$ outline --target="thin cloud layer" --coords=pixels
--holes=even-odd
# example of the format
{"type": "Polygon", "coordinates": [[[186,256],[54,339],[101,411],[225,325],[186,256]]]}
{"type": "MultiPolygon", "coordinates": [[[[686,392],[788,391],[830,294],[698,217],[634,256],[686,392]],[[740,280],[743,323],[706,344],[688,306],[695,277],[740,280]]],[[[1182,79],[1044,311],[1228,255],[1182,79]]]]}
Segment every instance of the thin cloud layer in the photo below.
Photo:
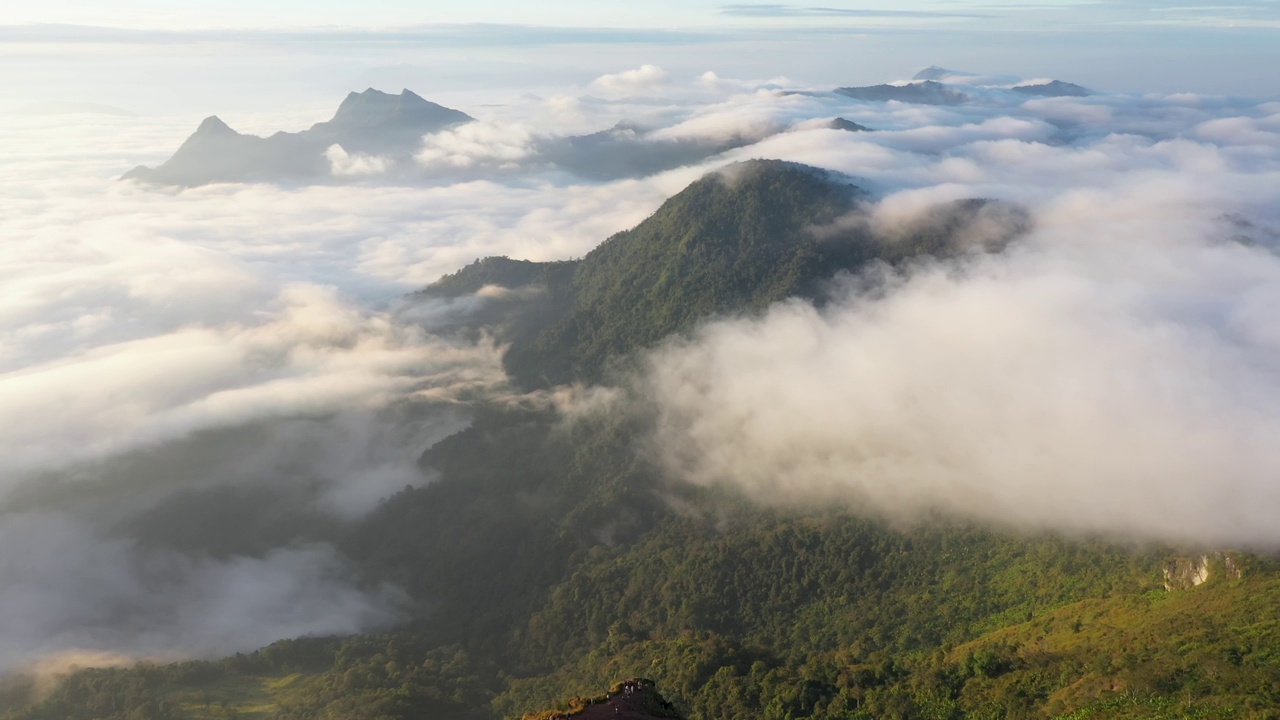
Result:
{"type": "Polygon", "coordinates": [[[170,660],[194,656],[213,657],[260,646],[273,640],[307,635],[342,634],[390,624],[397,619],[396,598],[392,589],[361,590],[332,548],[320,545],[279,549],[262,556],[216,560],[140,549],[127,539],[103,537],[86,528],[85,519],[56,514],[13,514],[0,517],[0,571],[6,581],[0,587],[0,672],[28,669],[35,658],[48,658],[32,669],[55,673],[57,662],[112,665],[142,659],[170,660]]]}
{"type": "Polygon", "coordinates": [[[984,14],[956,13],[921,10],[885,10],[854,8],[844,8],[817,6],[804,6],[785,4],[751,4],[739,3],[722,5],[719,12],[724,15],[769,18],[808,17],[853,18],[893,18],[897,19],[918,18],[974,18],[991,17],[984,14]]]}
{"type": "Polygon", "coordinates": [[[670,82],[670,77],[666,71],[655,65],[646,64],[638,68],[616,73],[602,75],[593,81],[591,87],[599,92],[615,96],[628,96],[649,93],[661,88],[670,82]]]}
{"type": "Polygon", "coordinates": [[[292,284],[260,311],[276,315],[268,321],[254,324],[229,323],[218,327],[182,327],[166,334],[108,344],[6,374],[0,381],[0,432],[8,477],[43,468],[113,455],[128,448],[162,443],[207,428],[223,427],[275,417],[321,415],[341,409],[375,407],[422,388],[496,386],[503,382],[494,346],[469,346],[434,338],[385,316],[365,317],[341,304],[328,289],[292,284]],[[53,406],[57,413],[40,412],[53,406]]]}

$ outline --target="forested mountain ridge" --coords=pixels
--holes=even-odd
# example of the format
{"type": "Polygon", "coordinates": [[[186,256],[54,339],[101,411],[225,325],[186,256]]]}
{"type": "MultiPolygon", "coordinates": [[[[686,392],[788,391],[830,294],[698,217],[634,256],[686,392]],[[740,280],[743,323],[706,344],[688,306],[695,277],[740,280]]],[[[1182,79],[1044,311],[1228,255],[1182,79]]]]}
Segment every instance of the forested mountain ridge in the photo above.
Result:
{"type": "MultiPolygon", "coordinates": [[[[698,488],[673,480],[638,446],[649,430],[644,412],[608,413],[575,422],[538,403],[476,402],[471,426],[425,450],[420,462],[440,479],[391,497],[369,516],[340,530],[340,548],[371,585],[392,584],[405,594],[406,622],[393,632],[341,638],[296,639],[221,660],[80,671],[44,688],[18,680],[3,691],[4,720],[223,718],[453,718],[477,720],[564,711],[567,697],[588,697],[624,678],[651,677],[683,717],[862,720],[883,718],[1273,717],[1280,699],[1280,572],[1269,558],[1239,554],[1239,575],[1219,574],[1188,590],[1165,590],[1169,557],[1202,552],[1007,530],[930,516],[907,525],[833,508],[783,511],[758,507],[731,490],[698,488]]],[[[890,226],[875,223],[873,199],[849,179],[793,164],[764,161],[737,166],[696,182],[635,228],[612,237],[578,262],[536,263],[500,258],[482,260],[426,288],[416,299],[429,302],[488,293],[495,301],[467,322],[492,329],[509,344],[507,370],[526,388],[612,379],[610,365],[714,315],[758,312],[773,301],[799,296],[821,304],[827,282],[839,273],[1000,250],[1029,226],[1019,209],[981,199],[949,203],[890,226]]]]}
{"type": "MultiPolygon", "coordinates": [[[[548,264],[489,257],[442,279],[422,291],[425,297],[453,296],[493,284],[511,288],[534,286],[545,290],[536,317],[509,328],[506,337],[512,344],[503,362],[509,374],[526,388],[599,381],[607,363],[722,313],[755,313],[790,296],[820,301],[824,284],[839,272],[854,272],[875,262],[898,266],[921,256],[949,257],[983,244],[995,250],[1029,228],[1028,216],[1018,208],[980,198],[940,204],[909,223],[893,228],[876,228],[869,217],[869,194],[846,176],[795,163],[773,160],[753,160],[730,165],[697,181],[664,203],[654,214],[634,228],[612,236],[579,261],[548,264]]],[[[529,313],[530,302],[519,306],[529,313]]]]}

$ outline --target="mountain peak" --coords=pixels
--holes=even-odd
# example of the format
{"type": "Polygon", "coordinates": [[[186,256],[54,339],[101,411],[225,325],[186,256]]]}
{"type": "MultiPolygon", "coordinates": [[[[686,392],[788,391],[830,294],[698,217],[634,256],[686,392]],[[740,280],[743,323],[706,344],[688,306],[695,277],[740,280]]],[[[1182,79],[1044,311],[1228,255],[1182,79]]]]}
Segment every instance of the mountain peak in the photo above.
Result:
{"type": "Polygon", "coordinates": [[[912,79],[918,81],[939,81],[951,77],[972,77],[972,73],[953,70],[934,65],[932,65],[916,73],[912,79]]]}
{"type": "Polygon", "coordinates": [[[754,159],[728,165],[688,185],[637,226],[609,238],[577,262],[566,302],[536,335],[514,339],[503,362],[510,375],[530,389],[583,379],[598,380],[611,357],[622,357],[634,349],[651,346],[668,335],[690,329],[698,320],[724,312],[760,310],[791,295],[813,296],[822,280],[853,262],[845,256],[861,252],[853,243],[826,243],[810,230],[829,226],[854,209],[865,195],[848,176],[793,162],[768,159],[754,159]]]}
{"type": "Polygon", "coordinates": [[[1079,85],[1059,80],[1047,80],[1045,81],[1035,81],[1015,86],[1011,90],[1022,94],[1049,97],[1084,97],[1092,94],[1091,90],[1079,85]]]}
{"type": "Polygon", "coordinates": [[[400,96],[384,92],[371,87],[361,92],[351,91],[340,105],[333,119],[336,122],[345,115],[352,114],[360,109],[379,106],[388,107],[394,107],[398,102],[400,96]]]}
{"type": "Polygon", "coordinates": [[[195,134],[198,135],[239,135],[216,115],[212,115],[204,119],[198,127],[195,134]]]}
{"type": "Polygon", "coordinates": [[[834,93],[860,100],[884,102],[889,101],[937,105],[955,105],[963,103],[969,99],[966,94],[952,89],[945,85],[934,80],[924,80],[901,84],[884,84],[872,86],[835,88],[834,93]]]}
{"type": "Polygon", "coordinates": [[[350,92],[342,102],[332,120],[321,122],[302,132],[277,132],[267,138],[238,133],[216,116],[207,117],[170,159],[154,170],[142,168],[130,172],[124,177],[152,182],[188,186],[220,181],[258,181],[279,179],[330,176],[331,166],[325,155],[325,150],[336,143],[349,153],[404,157],[415,150],[423,135],[472,120],[467,114],[428,101],[407,89],[391,94],[372,88],[359,92],[350,92]]]}
{"type": "Polygon", "coordinates": [[[832,183],[843,186],[852,187],[851,179],[843,174],[796,162],[776,159],[754,158],[725,165],[696,182],[695,186],[712,178],[726,180],[735,185],[744,180],[754,183],[772,183],[783,177],[802,177],[818,179],[822,183],[832,183]]]}
{"type": "Polygon", "coordinates": [[[829,122],[829,128],[853,132],[863,132],[870,131],[870,128],[842,117],[835,117],[829,122]]]}
{"type": "Polygon", "coordinates": [[[365,128],[395,124],[406,124],[416,131],[420,129],[424,132],[446,125],[472,120],[467,114],[441,106],[426,100],[408,89],[404,89],[398,94],[390,94],[371,87],[362,92],[350,92],[340,106],[328,125],[352,128],[365,128]]]}

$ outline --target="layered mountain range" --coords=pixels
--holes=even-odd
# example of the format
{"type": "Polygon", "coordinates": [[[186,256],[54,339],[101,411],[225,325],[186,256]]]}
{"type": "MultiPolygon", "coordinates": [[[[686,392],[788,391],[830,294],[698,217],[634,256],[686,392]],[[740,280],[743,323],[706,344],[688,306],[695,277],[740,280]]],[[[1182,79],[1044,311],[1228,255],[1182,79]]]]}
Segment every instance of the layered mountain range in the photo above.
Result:
{"type": "MultiPolygon", "coordinates": [[[[216,116],[207,117],[167,161],[156,167],[136,167],[121,178],[150,184],[188,187],[217,182],[332,181],[364,180],[373,176],[412,181],[439,177],[477,177],[510,172],[509,162],[432,163],[418,158],[425,136],[456,129],[476,120],[466,113],[433,103],[406,89],[395,95],[371,89],[349,93],[332,118],[301,132],[278,132],[266,137],[239,133],[216,116]]],[[[790,129],[784,124],[752,127],[728,134],[673,136],[639,122],[622,121],[607,129],[587,134],[530,138],[518,165],[525,170],[555,170],[593,181],[645,176],[697,163],[733,149],[747,146],[790,129]]],[[[834,89],[834,94],[867,102],[897,102],[933,105],[957,105],[973,101],[975,90],[1015,93],[1015,97],[1078,97],[1090,94],[1084,87],[1056,80],[1020,83],[1009,78],[990,78],[933,67],[919,72],[911,82],[834,89]]],[[[828,119],[820,126],[853,132],[872,130],[840,116],[828,119]]]]}
{"type": "Polygon", "coordinates": [[[909,82],[837,88],[835,93],[860,100],[879,102],[895,101],[906,103],[932,105],[956,105],[974,101],[973,91],[980,89],[988,91],[1011,92],[1024,96],[1045,97],[1084,97],[1092,94],[1090,90],[1079,85],[1059,80],[1044,80],[1022,81],[1016,78],[1003,76],[989,77],[932,66],[917,73],[909,82]]]}
{"type": "Polygon", "coordinates": [[[325,152],[337,145],[346,153],[411,155],[418,146],[423,135],[473,120],[469,115],[428,101],[408,90],[392,95],[371,88],[363,92],[349,94],[332,118],[298,133],[278,132],[265,138],[236,132],[216,116],[207,117],[170,159],[156,168],[138,167],[126,174],[123,178],[158,184],[189,186],[218,182],[249,182],[291,178],[314,178],[330,175],[331,163],[325,152]]]}
{"type": "MultiPolygon", "coordinates": [[[[121,178],[150,184],[189,187],[218,182],[329,181],[348,179],[360,180],[375,175],[405,180],[428,178],[439,172],[451,177],[505,172],[501,166],[444,163],[443,167],[428,167],[414,159],[427,136],[476,121],[465,113],[430,102],[406,89],[396,96],[373,89],[347,95],[332,119],[297,133],[278,132],[265,138],[237,132],[216,116],[207,117],[169,159],[155,168],[139,166],[121,178]]],[[[675,138],[651,135],[656,128],[623,121],[606,130],[582,135],[552,136],[533,139],[523,166],[529,169],[555,169],[589,180],[603,180],[643,176],[698,162],[727,151],[749,145],[786,128],[765,128],[717,137],[675,138]]],[[[827,121],[825,126],[854,133],[869,129],[838,116],[827,121]]]]}

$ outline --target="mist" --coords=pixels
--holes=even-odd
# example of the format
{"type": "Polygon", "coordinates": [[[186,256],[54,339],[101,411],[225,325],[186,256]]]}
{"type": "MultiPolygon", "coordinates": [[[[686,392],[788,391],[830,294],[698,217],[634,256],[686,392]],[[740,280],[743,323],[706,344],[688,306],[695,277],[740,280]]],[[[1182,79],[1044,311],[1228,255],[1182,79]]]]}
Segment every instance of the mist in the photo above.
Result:
{"type": "MultiPolygon", "coordinates": [[[[361,576],[337,547],[346,529],[405,487],[424,487],[437,478],[418,461],[426,448],[469,425],[473,405],[512,393],[501,365],[503,346],[485,334],[454,335],[457,317],[483,308],[493,293],[453,301],[404,301],[405,295],[479,257],[501,254],[538,260],[580,256],[608,235],[633,225],[700,172],[697,168],[639,180],[584,182],[533,161],[502,169],[482,161],[510,154],[502,133],[423,138],[420,151],[482,158],[468,177],[389,178],[377,158],[330,147],[327,161],[355,183],[220,183],[185,190],[117,180],[134,165],[162,163],[200,119],[79,112],[4,117],[0,267],[6,292],[0,306],[0,530],[6,551],[0,554],[0,671],[50,672],[66,663],[117,665],[142,659],[173,660],[251,651],[278,639],[390,628],[406,617],[403,592],[361,576]]],[[[511,123],[545,138],[656,110],[617,98],[604,107],[552,100],[517,101],[511,123]]],[[[341,95],[324,114],[295,110],[228,118],[247,133],[294,129],[328,117],[341,95]]],[[[686,88],[655,112],[684,117],[706,96],[686,88]]]]}
{"type": "MultiPolygon", "coordinates": [[[[1004,250],[837,278],[820,308],[798,300],[776,306],[760,317],[718,319],[648,355],[638,394],[655,405],[656,428],[646,447],[674,476],[695,484],[733,486],[763,504],[797,507],[834,506],[911,523],[939,513],[1019,529],[1219,547],[1280,547],[1274,516],[1280,507],[1280,322],[1271,308],[1280,307],[1275,106],[1215,109],[1235,117],[1206,120],[1203,101],[1109,98],[1099,102],[1055,102],[1054,108],[1106,107],[1083,133],[1059,111],[1054,126],[1005,119],[873,134],[884,160],[860,146],[837,151],[817,136],[777,137],[760,144],[776,151],[788,144],[794,158],[845,171],[860,170],[889,191],[871,212],[871,225],[886,232],[918,221],[933,203],[961,197],[997,197],[1030,210],[1033,230],[1004,250]],[[1137,128],[1139,107],[1150,119],[1137,128]]],[[[1045,106],[1036,100],[1013,112],[1041,114],[1045,106]]]]}
{"type": "MultiPolygon", "coordinates": [[[[402,592],[361,578],[336,547],[342,531],[398,491],[436,480],[418,461],[426,448],[468,425],[473,406],[514,393],[502,368],[503,344],[486,334],[453,334],[457,318],[507,294],[494,287],[456,301],[406,302],[403,296],[484,255],[550,261],[581,257],[607,237],[635,225],[696,178],[742,158],[781,158],[845,173],[877,199],[865,221],[887,238],[946,201],[983,196],[1025,207],[1035,229],[999,253],[976,236],[962,259],[834,280],[823,307],[790,301],[754,318],[719,318],[651,353],[635,386],[658,421],[649,448],[678,481],[736,486],[763,504],[835,505],[908,519],[939,512],[1008,525],[1204,543],[1273,546],[1280,421],[1277,230],[1280,106],[1251,100],[1181,94],[1028,100],[974,85],[975,102],[948,108],[852,101],[798,81],[679,70],[645,62],[602,69],[536,92],[505,92],[498,103],[457,104],[478,121],[422,137],[408,174],[388,173],[386,158],[328,148],[331,178],[166,188],[116,180],[135,165],[161,163],[200,122],[200,114],[4,116],[0,161],[0,278],[7,289],[0,310],[0,671],[49,666],[71,656],[98,664],[247,652],[276,639],[383,629],[404,618],[402,592]],[[834,117],[863,124],[871,133],[832,129],[834,117]]],[[[348,88],[335,95],[223,118],[243,133],[295,130],[327,117],[348,88]]],[[[556,389],[549,396],[588,398],[596,413],[618,408],[616,389],[556,389]]],[[[995,237],[1008,216],[985,217],[995,237]]]]}

